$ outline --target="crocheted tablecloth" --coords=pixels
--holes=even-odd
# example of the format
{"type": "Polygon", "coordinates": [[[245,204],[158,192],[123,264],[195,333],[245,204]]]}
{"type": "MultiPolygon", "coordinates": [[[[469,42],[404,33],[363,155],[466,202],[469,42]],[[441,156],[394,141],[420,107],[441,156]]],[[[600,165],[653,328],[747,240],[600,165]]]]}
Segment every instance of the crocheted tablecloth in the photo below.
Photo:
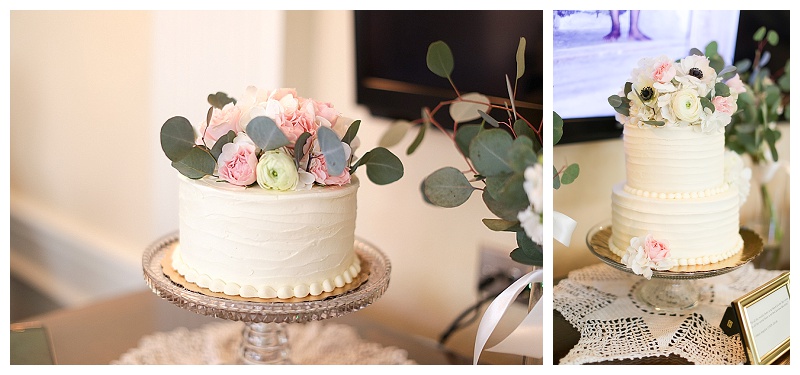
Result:
{"type": "Polygon", "coordinates": [[[636,300],[633,292],[638,283],[648,281],[642,277],[624,272],[602,263],[570,272],[568,276],[553,288],[553,306],[574,327],[580,332],[581,339],[558,364],[582,364],[605,361],[676,355],[696,364],[744,364],[745,355],[739,335],[727,336],[719,326],[725,311],[732,301],[778,276],[782,272],[758,269],[749,264],[729,273],[714,277],[694,280],[701,294],[698,306],[683,313],[671,313],[659,312],[636,300]]]}
{"type": "MultiPolygon", "coordinates": [[[[125,365],[140,364],[157,364],[161,365],[180,364],[232,364],[237,362],[238,350],[242,338],[243,322],[223,321],[211,323],[194,330],[180,328],[167,332],[159,332],[143,337],[140,341],[139,346],[128,351],[111,364],[125,365]]],[[[354,328],[346,325],[325,323],[316,321],[302,324],[287,324],[291,363],[302,365],[395,364],[416,364],[413,360],[407,359],[407,351],[393,347],[388,347],[362,340],[354,328]]]]}

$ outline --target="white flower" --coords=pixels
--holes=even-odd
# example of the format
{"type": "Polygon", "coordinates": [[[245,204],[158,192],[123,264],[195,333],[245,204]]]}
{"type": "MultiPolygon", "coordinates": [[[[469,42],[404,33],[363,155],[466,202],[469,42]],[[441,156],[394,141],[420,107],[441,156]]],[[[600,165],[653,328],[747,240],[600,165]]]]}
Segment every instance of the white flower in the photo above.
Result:
{"type": "Polygon", "coordinates": [[[677,265],[677,261],[670,256],[670,250],[668,241],[660,241],[655,239],[651,233],[641,237],[633,237],[630,241],[630,245],[620,261],[630,268],[636,274],[641,275],[648,279],[652,278],[652,270],[668,270],[677,265]]]}
{"type": "Polygon", "coordinates": [[[541,213],[534,212],[530,206],[518,213],[517,217],[521,225],[530,239],[537,244],[542,244],[543,240],[543,232],[542,217],[541,213]]]}
{"type": "Polygon", "coordinates": [[[678,120],[686,122],[690,124],[700,119],[700,117],[703,112],[702,106],[700,100],[700,98],[694,90],[688,89],[683,89],[678,91],[672,96],[671,105],[672,112],[676,116],[678,120]]]}
{"type": "Polygon", "coordinates": [[[741,207],[746,201],[748,197],[750,189],[750,181],[752,176],[752,172],[750,168],[745,166],[743,158],[735,152],[727,149],[725,153],[724,172],[724,180],[730,187],[738,190],[739,200],[739,206],[741,207]]]}
{"type": "Polygon", "coordinates": [[[313,174],[306,171],[299,167],[298,172],[298,178],[297,185],[295,190],[301,191],[302,190],[310,190],[315,182],[315,177],[313,174]]]}
{"type": "Polygon", "coordinates": [[[713,111],[707,107],[703,111],[704,111],[705,118],[701,121],[700,126],[702,132],[707,134],[718,133],[724,133],[726,127],[731,121],[731,115],[727,113],[720,111],[713,111]]]}
{"type": "Polygon", "coordinates": [[[535,212],[541,213],[543,208],[543,169],[542,165],[538,163],[532,166],[528,166],[524,172],[524,177],[523,188],[527,195],[530,203],[532,205],[535,212]]]}
{"type": "Polygon", "coordinates": [[[704,56],[690,55],[681,60],[677,67],[677,74],[675,78],[680,83],[682,88],[695,89],[699,96],[706,96],[713,88],[717,79],[716,71],[710,65],[708,58],[704,56]]]}
{"type": "Polygon", "coordinates": [[[265,151],[260,158],[256,167],[257,182],[263,188],[284,191],[295,190],[299,179],[298,170],[292,157],[280,149],[265,151]]]}

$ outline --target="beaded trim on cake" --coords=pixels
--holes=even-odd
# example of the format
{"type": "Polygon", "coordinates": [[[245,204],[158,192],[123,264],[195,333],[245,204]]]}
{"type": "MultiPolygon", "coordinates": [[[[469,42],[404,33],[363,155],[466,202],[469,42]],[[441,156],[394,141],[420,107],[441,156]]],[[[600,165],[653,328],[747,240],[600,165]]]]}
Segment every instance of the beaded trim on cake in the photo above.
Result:
{"type": "MultiPolygon", "coordinates": [[[[737,235],[737,240],[735,245],[730,249],[722,253],[693,258],[677,258],[678,266],[690,266],[711,264],[723,261],[743,250],[744,242],[741,236],[737,235]]],[[[613,242],[613,238],[610,238],[608,242],[609,248],[615,255],[622,257],[626,254],[627,250],[619,249],[613,242]]]]}
{"type": "Polygon", "coordinates": [[[692,199],[710,197],[723,193],[729,189],[729,184],[725,183],[719,187],[718,187],[701,191],[668,193],[664,192],[652,192],[633,188],[627,185],[624,185],[623,190],[628,193],[637,196],[646,198],[669,199],[692,199]]]}
{"type": "Polygon", "coordinates": [[[279,298],[283,299],[292,298],[303,298],[309,295],[316,296],[326,292],[330,292],[338,287],[342,287],[351,282],[357,277],[361,270],[361,263],[359,257],[355,256],[352,264],[340,275],[307,285],[303,284],[292,286],[284,286],[276,287],[268,285],[255,286],[251,285],[240,285],[236,283],[231,283],[218,279],[211,279],[208,275],[200,274],[195,270],[184,263],[181,256],[180,248],[176,247],[172,255],[172,267],[188,281],[215,292],[233,296],[237,295],[246,298],[279,298]]]}

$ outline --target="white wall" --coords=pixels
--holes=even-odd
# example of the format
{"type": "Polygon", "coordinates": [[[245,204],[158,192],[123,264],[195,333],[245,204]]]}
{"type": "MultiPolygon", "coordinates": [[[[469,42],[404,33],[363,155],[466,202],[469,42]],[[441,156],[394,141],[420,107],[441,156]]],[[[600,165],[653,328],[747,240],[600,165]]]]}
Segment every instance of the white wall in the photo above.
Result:
{"type": "MultiPolygon", "coordinates": [[[[362,120],[360,135],[363,151],[375,147],[390,120],[375,118],[355,103],[355,62],[352,13],[348,11],[188,12],[15,12],[11,14],[12,119],[11,184],[11,270],[71,307],[145,286],[140,271],[141,253],[162,235],[177,230],[177,199],[175,174],[159,147],[159,128],[167,118],[179,114],[197,122],[205,114],[205,95],[219,89],[235,96],[251,83],[267,88],[294,86],[305,96],[332,102],[344,115],[362,120]]],[[[453,319],[477,300],[478,249],[485,244],[509,253],[516,245],[512,234],[490,232],[480,220],[491,215],[476,195],[462,207],[447,210],[424,204],[417,188],[426,175],[442,166],[465,166],[447,137],[431,131],[414,156],[404,156],[408,141],[393,149],[405,163],[406,175],[396,184],[376,187],[364,177],[359,193],[357,235],[384,251],[392,262],[392,279],[386,295],[363,313],[404,331],[436,338],[453,319]]],[[[470,354],[474,333],[463,333],[459,341],[463,353],[470,354]]],[[[520,322],[526,309],[514,307],[507,321],[520,322]]]]}

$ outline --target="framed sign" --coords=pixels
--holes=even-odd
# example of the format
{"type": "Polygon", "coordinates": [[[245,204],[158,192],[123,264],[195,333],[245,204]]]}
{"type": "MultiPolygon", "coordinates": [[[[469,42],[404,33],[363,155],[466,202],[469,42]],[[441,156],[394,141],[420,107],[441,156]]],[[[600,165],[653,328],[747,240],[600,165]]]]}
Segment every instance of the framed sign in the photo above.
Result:
{"type": "Polygon", "coordinates": [[[732,303],[738,319],[741,331],[741,337],[748,363],[753,364],[770,364],[787,352],[790,346],[790,305],[789,274],[788,270],[769,282],[743,296],[732,303]]]}

